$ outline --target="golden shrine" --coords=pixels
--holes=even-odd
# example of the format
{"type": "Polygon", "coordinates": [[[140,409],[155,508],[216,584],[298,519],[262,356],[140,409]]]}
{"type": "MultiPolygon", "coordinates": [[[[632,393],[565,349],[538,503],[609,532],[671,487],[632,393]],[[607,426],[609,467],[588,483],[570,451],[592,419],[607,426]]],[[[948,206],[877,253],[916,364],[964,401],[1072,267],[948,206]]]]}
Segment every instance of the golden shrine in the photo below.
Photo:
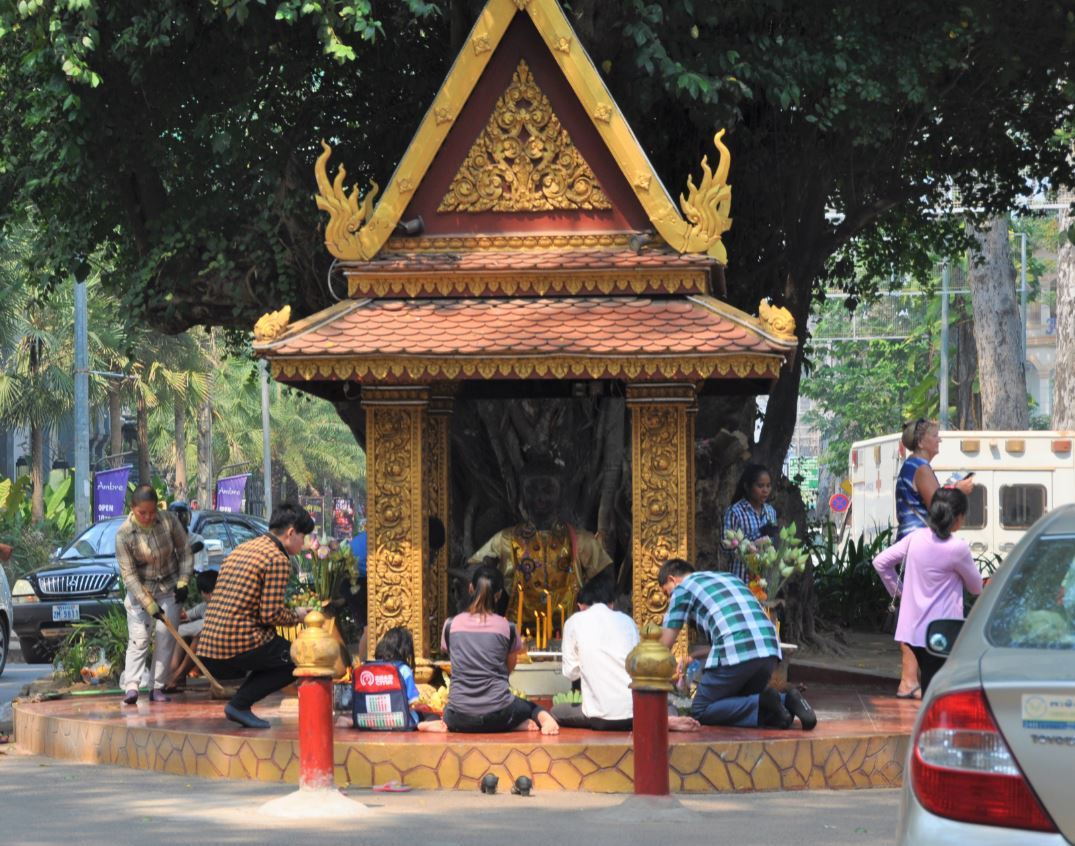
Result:
{"type": "Polygon", "coordinates": [[[255,353],[269,361],[275,379],[350,406],[364,423],[367,455],[370,649],[388,628],[403,624],[413,631],[417,655],[428,657],[437,644],[448,601],[447,542],[428,568],[427,518],[434,514],[450,529],[449,468],[453,401],[466,384],[497,383],[503,395],[529,396],[538,381],[619,382],[630,417],[632,508],[633,609],[638,624],[659,619],[667,602],[654,577],[666,557],[694,558],[694,415],[698,394],[737,379],[763,394],[797,347],[790,313],[763,302],[756,318],[723,303],[725,252],[720,236],[731,227],[730,154],[716,133],[717,166],[703,158],[699,174],[688,176],[677,207],[654,170],[556,0],[489,0],[385,189],[347,187],[344,166],[328,177],[329,145],[316,162],[317,206],[328,215],[324,241],[347,281],[347,298],[293,324],[287,309],[264,316],[255,327],[255,353]]]}

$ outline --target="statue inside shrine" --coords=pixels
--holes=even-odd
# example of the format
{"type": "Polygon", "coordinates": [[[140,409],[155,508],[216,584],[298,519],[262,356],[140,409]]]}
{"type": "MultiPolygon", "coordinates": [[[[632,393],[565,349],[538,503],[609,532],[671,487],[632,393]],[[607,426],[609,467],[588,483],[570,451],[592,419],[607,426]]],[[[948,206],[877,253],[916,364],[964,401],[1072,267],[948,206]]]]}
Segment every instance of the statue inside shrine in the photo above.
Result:
{"type": "Polygon", "coordinates": [[[562,631],[564,619],[574,611],[576,597],[582,585],[605,570],[613,562],[599,540],[593,533],[563,522],[558,515],[563,493],[560,469],[552,459],[540,458],[528,462],[521,474],[521,496],[525,521],[497,533],[467,560],[470,565],[480,564],[487,558],[495,559],[504,575],[509,598],[505,615],[515,623],[520,633],[530,637],[538,649],[543,648],[562,631]]]}

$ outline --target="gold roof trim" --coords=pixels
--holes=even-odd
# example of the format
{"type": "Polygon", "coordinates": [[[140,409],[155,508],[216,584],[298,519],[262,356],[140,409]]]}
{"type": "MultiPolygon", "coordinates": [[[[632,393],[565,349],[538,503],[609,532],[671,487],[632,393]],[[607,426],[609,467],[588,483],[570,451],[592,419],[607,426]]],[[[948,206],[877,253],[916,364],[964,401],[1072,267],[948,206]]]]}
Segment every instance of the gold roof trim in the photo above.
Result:
{"type": "Polygon", "coordinates": [[[271,359],[272,375],[281,380],[294,379],[406,384],[426,384],[432,380],[485,379],[559,379],[570,378],[595,379],[660,380],[691,378],[777,378],[786,358],[781,354],[737,353],[690,356],[677,355],[661,356],[483,356],[479,357],[443,356],[319,356],[271,359]]]}
{"type": "Polygon", "coordinates": [[[318,158],[318,205],[331,216],[326,231],[326,246],[336,258],[346,261],[370,260],[380,251],[400,220],[411,195],[424,176],[516,14],[528,14],[658,233],[672,248],[680,252],[705,252],[723,262],[727,261],[719,238],[731,223],[727,206],[730,201],[730,189],[719,181],[727,176],[729,157],[725,147],[717,141],[721,157],[716,173],[707,177],[708,166],[703,159],[703,181],[697,188],[690,181],[683,208],[689,219],[682,217],[590,58],[581,45],[557,0],[489,0],[480,15],[375,208],[370,209],[376,186],[359,202],[357,188],[346,194],[344,172],[341,167],[330,184],[326,170],[329,148],[318,158]],[[472,48],[476,38],[483,49],[472,48]]]}
{"type": "MultiPolygon", "coordinates": [[[[708,309],[730,321],[745,328],[782,347],[789,351],[795,350],[798,345],[798,340],[794,333],[794,321],[789,313],[783,309],[791,323],[792,330],[790,334],[786,334],[782,331],[787,326],[782,324],[780,332],[770,323],[763,319],[754,317],[722,301],[711,296],[691,296],[687,299],[708,309]]],[[[762,304],[768,304],[763,299],[762,304]]]]}
{"type": "Polygon", "coordinates": [[[355,272],[347,274],[349,297],[396,297],[451,296],[480,297],[491,296],[552,295],[573,296],[625,294],[639,295],[654,294],[706,294],[708,289],[708,269],[703,267],[698,269],[601,271],[486,272],[396,273],[355,272]]]}

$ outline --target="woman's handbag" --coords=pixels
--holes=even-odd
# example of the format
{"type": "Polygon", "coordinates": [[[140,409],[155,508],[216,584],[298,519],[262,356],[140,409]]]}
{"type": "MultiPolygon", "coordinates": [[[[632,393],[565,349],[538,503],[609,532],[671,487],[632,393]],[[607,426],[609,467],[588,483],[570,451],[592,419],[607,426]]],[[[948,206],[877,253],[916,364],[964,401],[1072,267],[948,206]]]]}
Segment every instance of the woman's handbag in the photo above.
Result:
{"type": "Polygon", "coordinates": [[[897,584],[898,594],[890,598],[882,625],[881,630],[883,634],[894,635],[896,630],[899,614],[899,607],[900,597],[902,593],[903,576],[905,561],[900,564],[897,584]]]}

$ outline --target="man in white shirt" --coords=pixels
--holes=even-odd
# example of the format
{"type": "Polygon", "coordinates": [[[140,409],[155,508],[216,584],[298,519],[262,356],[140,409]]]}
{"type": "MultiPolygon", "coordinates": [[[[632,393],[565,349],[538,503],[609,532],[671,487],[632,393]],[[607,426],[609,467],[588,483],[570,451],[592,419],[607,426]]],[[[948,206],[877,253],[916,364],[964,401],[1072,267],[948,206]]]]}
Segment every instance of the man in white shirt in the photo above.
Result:
{"type": "MultiPolygon", "coordinates": [[[[579,611],[568,618],[564,626],[562,645],[562,672],[569,680],[581,680],[581,703],[560,703],[553,707],[552,714],[561,727],[611,731],[628,731],[632,728],[633,702],[629,676],[625,668],[626,657],[639,641],[638,629],[630,617],[614,609],[611,582],[603,578],[596,578],[584,584],[577,598],[579,611]]],[[[669,729],[676,731],[697,730],[699,723],[691,717],[669,716],[669,729]]]]}

